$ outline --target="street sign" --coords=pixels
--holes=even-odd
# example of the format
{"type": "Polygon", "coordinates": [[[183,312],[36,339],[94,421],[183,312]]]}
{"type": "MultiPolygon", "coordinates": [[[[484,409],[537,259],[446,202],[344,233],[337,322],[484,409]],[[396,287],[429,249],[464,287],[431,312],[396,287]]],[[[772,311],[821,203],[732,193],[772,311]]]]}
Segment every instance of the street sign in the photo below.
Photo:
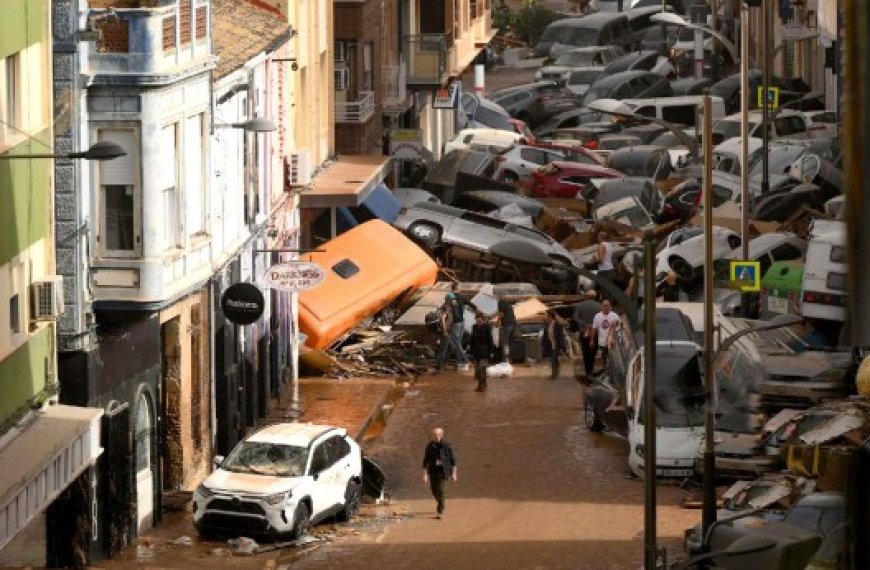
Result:
{"type": "Polygon", "coordinates": [[[250,283],[235,283],[223,292],[221,299],[221,308],[226,318],[231,322],[238,325],[246,325],[251,324],[258,320],[264,311],[265,302],[261,291],[254,285],[250,283]]]}
{"type": "Polygon", "coordinates": [[[756,292],[761,290],[761,275],[760,262],[754,261],[731,261],[730,266],[730,283],[732,288],[747,292],[756,292]]]}
{"type": "Polygon", "coordinates": [[[322,267],[315,263],[311,262],[300,261],[275,264],[265,270],[264,277],[265,282],[273,289],[292,292],[296,292],[313,288],[317,286],[325,279],[326,275],[322,267]]]}
{"type": "Polygon", "coordinates": [[[399,160],[419,160],[423,158],[423,152],[424,146],[422,129],[395,129],[390,131],[390,142],[389,151],[392,158],[399,160]]]}
{"type": "MultiPolygon", "coordinates": [[[[767,103],[770,109],[776,110],[779,106],[779,100],[780,90],[778,87],[768,86],[768,92],[767,103]]],[[[757,89],[757,107],[763,107],[764,103],[763,90],[763,86],[759,86],[757,89]]]]}
{"type": "Polygon", "coordinates": [[[435,94],[432,106],[433,109],[445,109],[454,110],[459,108],[459,104],[461,91],[461,82],[457,81],[453,81],[448,86],[439,88],[435,93],[435,94]]]}

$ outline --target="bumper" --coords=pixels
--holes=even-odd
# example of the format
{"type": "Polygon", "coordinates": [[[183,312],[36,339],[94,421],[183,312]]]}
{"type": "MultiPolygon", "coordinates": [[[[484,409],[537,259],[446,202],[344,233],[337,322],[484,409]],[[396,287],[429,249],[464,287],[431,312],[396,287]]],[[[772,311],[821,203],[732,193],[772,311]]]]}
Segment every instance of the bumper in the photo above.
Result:
{"type": "Polygon", "coordinates": [[[236,498],[229,496],[217,495],[204,499],[194,495],[194,526],[201,531],[224,531],[236,533],[242,531],[254,534],[281,534],[292,531],[296,502],[271,506],[256,498],[236,498]]]}

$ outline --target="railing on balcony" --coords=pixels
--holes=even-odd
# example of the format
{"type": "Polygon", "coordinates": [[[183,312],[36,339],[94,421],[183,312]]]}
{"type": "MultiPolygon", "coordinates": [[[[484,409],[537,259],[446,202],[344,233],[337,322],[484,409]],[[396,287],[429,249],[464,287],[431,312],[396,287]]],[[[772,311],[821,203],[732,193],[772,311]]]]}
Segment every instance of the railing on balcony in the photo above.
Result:
{"type": "Polygon", "coordinates": [[[340,102],[336,101],[335,106],[335,121],[346,123],[362,123],[367,121],[374,115],[375,107],[375,97],[373,91],[360,91],[356,101],[350,101],[340,102]]]}
{"type": "Polygon", "coordinates": [[[404,36],[404,52],[407,56],[407,84],[442,84],[446,77],[450,58],[449,49],[453,42],[451,33],[443,34],[425,34],[408,36],[404,36]]]}
{"type": "Polygon", "coordinates": [[[399,63],[401,64],[392,66],[385,66],[383,72],[384,84],[383,103],[384,107],[392,107],[403,106],[407,100],[407,71],[403,61],[399,63]]]}

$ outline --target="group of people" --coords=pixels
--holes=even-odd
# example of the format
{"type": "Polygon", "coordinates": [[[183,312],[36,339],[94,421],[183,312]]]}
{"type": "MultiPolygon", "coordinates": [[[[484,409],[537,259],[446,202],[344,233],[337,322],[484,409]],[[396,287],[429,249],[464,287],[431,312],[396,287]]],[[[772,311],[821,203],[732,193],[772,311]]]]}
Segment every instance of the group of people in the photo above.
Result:
{"type": "Polygon", "coordinates": [[[510,345],[516,325],[516,320],[512,305],[505,300],[499,300],[496,314],[489,318],[472,303],[458,294],[458,284],[454,283],[445,297],[445,301],[438,311],[438,327],[441,337],[435,359],[435,370],[441,370],[450,351],[456,359],[459,371],[468,370],[470,365],[469,359],[462,347],[462,343],[465,327],[465,313],[466,307],[474,311],[474,324],[472,324],[469,351],[475,362],[475,378],[478,383],[476,391],[486,391],[487,383],[486,370],[490,362],[501,361],[508,361],[510,353],[510,345]]]}

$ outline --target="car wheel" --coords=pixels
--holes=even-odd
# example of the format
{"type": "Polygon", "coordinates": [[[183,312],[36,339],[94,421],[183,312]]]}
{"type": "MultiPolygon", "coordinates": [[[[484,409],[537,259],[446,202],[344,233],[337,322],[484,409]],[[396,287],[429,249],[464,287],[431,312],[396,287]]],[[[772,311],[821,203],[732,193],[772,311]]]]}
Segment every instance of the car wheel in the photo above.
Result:
{"type": "Polygon", "coordinates": [[[298,540],[305,536],[309,530],[311,525],[311,512],[306,502],[300,502],[297,507],[294,514],[294,521],[291,535],[294,540],[298,540]]]}
{"type": "Polygon", "coordinates": [[[513,172],[509,171],[502,174],[502,179],[504,182],[512,184],[517,182],[519,180],[519,176],[513,172]]]}
{"type": "Polygon", "coordinates": [[[343,509],[338,513],[337,518],[340,522],[347,522],[353,519],[358,514],[361,498],[361,485],[353,480],[348,481],[345,493],[345,503],[343,509]]]}
{"type": "Polygon", "coordinates": [[[673,258],[670,262],[671,268],[683,282],[691,280],[694,274],[694,271],[690,264],[683,259],[679,258],[673,258]]]}
{"type": "Polygon", "coordinates": [[[741,241],[739,237],[734,235],[727,237],[727,242],[729,246],[732,250],[737,248],[741,246],[741,241]]]}
{"type": "Polygon", "coordinates": [[[435,246],[440,240],[440,230],[434,225],[423,223],[414,223],[408,230],[409,235],[414,239],[429,247],[435,246]]]}
{"type": "Polygon", "coordinates": [[[588,430],[592,432],[599,432],[603,431],[604,427],[603,423],[599,420],[595,411],[594,403],[591,398],[587,397],[586,396],[584,405],[585,423],[588,430]]]}

